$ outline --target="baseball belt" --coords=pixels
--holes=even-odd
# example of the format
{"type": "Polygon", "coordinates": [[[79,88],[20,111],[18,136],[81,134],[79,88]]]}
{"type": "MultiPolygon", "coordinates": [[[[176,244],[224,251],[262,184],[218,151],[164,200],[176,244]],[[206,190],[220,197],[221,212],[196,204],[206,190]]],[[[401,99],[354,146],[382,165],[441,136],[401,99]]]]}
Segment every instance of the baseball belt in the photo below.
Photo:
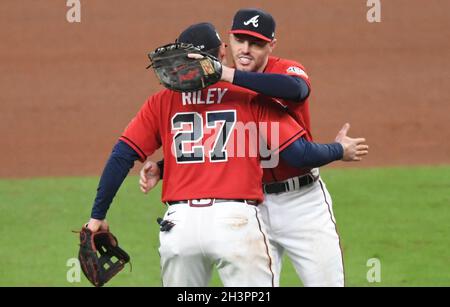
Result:
{"type": "Polygon", "coordinates": [[[269,194],[281,193],[286,192],[297,190],[303,187],[311,184],[315,182],[319,179],[319,174],[318,169],[314,169],[309,173],[301,176],[290,178],[284,181],[280,182],[276,182],[268,184],[263,184],[263,189],[264,193],[269,194]]]}
{"type": "Polygon", "coordinates": [[[234,202],[240,203],[244,203],[250,205],[256,206],[258,205],[258,201],[254,200],[238,199],[197,199],[199,200],[195,200],[173,201],[169,201],[165,203],[170,206],[172,205],[183,204],[187,204],[192,207],[204,207],[211,206],[215,203],[234,202]]]}

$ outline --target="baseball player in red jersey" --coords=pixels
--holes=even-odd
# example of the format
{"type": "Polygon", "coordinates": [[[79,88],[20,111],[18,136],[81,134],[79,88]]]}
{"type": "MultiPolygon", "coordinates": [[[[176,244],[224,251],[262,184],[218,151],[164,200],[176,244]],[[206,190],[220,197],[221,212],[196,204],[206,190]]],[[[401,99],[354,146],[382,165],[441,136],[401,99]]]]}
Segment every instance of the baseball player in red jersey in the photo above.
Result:
{"type": "MultiPolygon", "coordinates": [[[[340,241],[332,208],[332,201],[324,183],[320,178],[318,168],[294,168],[281,161],[277,167],[270,169],[264,169],[264,180],[265,201],[261,208],[262,214],[268,228],[270,242],[273,247],[278,276],[281,269],[282,254],[286,252],[305,286],[344,286],[344,269],[340,241]]],[[[294,61],[274,57],[270,55],[276,44],[275,34],[275,22],[272,16],[266,12],[256,9],[242,9],[235,14],[230,35],[230,46],[236,69],[241,71],[271,74],[281,80],[281,75],[291,76],[291,80],[296,79],[299,84],[285,91],[286,95],[280,91],[266,94],[277,98],[278,102],[286,106],[291,116],[307,130],[306,138],[312,142],[308,97],[311,90],[310,80],[302,65],[294,61]]],[[[245,78],[253,79],[258,76],[247,74],[235,74],[231,69],[226,72],[233,77],[231,82],[238,84],[245,78]]],[[[369,147],[361,146],[361,150],[366,151],[369,147]]],[[[261,92],[257,87],[252,89],[261,92]]]]}
{"type": "MultiPolygon", "coordinates": [[[[343,260],[332,207],[331,198],[324,183],[320,178],[317,168],[293,167],[282,160],[276,168],[264,169],[264,182],[265,202],[261,207],[263,218],[268,226],[270,242],[274,252],[276,268],[276,284],[278,283],[282,256],[285,250],[305,286],[344,286],[343,260]]],[[[275,101],[284,106],[292,117],[306,129],[305,139],[312,141],[310,122],[308,97],[310,93],[310,82],[303,66],[296,62],[269,56],[276,44],[275,33],[275,22],[270,14],[258,9],[243,9],[235,15],[230,36],[230,45],[236,69],[224,66],[222,79],[269,96],[276,97],[275,101]]],[[[141,172],[141,188],[144,192],[156,184],[159,174],[158,169],[154,163],[148,163],[141,172]],[[155,176],[148,176],[149,172],[155,176]]],[[[365,139],[358,139],[358,157],[351,161],[360,161],[362,156],[368,154],[368,146],[364,144],[365,139]]],[[[335,139],[340,140],[347,132],[350,127],[347,123],[335,139]]]]}
{"type": "MultiPolygon", "coordinates": [[[[136,116],[127,127],[114,148],[101,177],[88,228],[95,232],[108,227],[105,217],[114,196],[136,160],[143,161],[157,149],[162,147],[165,159],[165,178],[162,199],[169,207],[161,224],[160,250],[163,286],[207,286],[213,267],[217,267],[224,286],[272,286],[276,283],[273,271],[273,264],[264,224],[259,217],[258,204],[264,199],[261,187],[262,174],[259,150],[255,155],[238,153],[240,147],[251,149],[261,136],[274,157],[279,152],[293,153],[293,159],[287,155],[283,158],[294,166],[301,162],[297,157],[303,153],[302,146],[309,146],[311,154],[302,158],[315,160],[316,153],[327,152],[317,164],[341,159],[353,159],[357,156],[356,142],[346,138],[341,143],[323,144],[305,144],[302,137],[307,132],[277,104],[255,93],[224,82],[220,82],[201,91],[186,93],[181,93],[165,90],[149,97],[136,116]],[[249,133],[237,138],[239,130],[252,123],[256,123],[257,133],[254,140],[249,133]],[[264,122],[268,126],[267,130],[259,128],[264,122]],[[234,148],[227,146],[234,139],[234,148]]],[[[206,50],[215,50],[223,55],[224,49],[215,30],[207,24],[201,24],[206,31],[205,45],[212,43],[206,50]]]]}
{"type": "MultiPolygon", "coordinates": [[[[230,84],[219,83],[196,94],[195,100],[192,93],[180,93],[164,90],[149,98],[138,114],[129,125],[120,139],[138,152],[142,162],[162,145],[165,159],[165,181],[163,186],[162,201],[170,206],[165,217],[176,225],[171,230],[160,234],[160,250],[163,284],[170,286],[207,286],[214,266],[216,264],[224,286],[273,286],[272,264],[265,232],[259,217],[259,209],[255,206],[263,200],[260,182],[262,175],[258,157],[239,157],[234,153],[227,151],[227,142],[234,132],[234,127],[237,123],[260,122],[280,122],[279,147],[271,150],[282,150],[306,132],[283,112],[266,103],[253,101],[254,95],[243,91],[230,84]],[[205,140],[215,136],[220,142],[210,142],[214,147],[205,147],[205,140]]],[[[246,136],[245,147],[251,142],[246,136]]],[[[268,145],[272,142],[268,133],[268,145]]]]}

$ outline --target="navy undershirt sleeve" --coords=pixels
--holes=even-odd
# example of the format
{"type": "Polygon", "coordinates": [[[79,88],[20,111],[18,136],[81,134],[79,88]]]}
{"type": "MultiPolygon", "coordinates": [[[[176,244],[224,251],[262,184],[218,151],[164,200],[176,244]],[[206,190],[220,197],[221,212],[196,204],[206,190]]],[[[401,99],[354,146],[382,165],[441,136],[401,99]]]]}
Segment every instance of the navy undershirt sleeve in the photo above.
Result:
{"type": "Polygon", "coordinates": [[[163,159],[159,161],[158,160],[157,164],[160,170],[160,180],[164,179],[163,178],[164,172],[164,159],[163,159]]]}
{"type": "Polygon", "coordinates": [[[302,79],[298,77],[288,75],[267,73],[246,72],[237,70],[235,70],[233,84],[249,89],[261,94],[271,97],[283,99],[297,102],[301,102],[308,98],[310,91],[308,84],[302,79]]]}
{"type": "Polygon", "coordinates": [[[343,156],[343,148],[340,143],[322,144],[309,142],[302,137],[291,144],[280,153],[281,158],[291,166],[296,167],[308,167],[310,168],[323,166],[337,160],[341,160],[343,156]]]}
{"type": "Polygon", "coordinates": [[[114,147],[112,152],[106,164],[97,189],[97,194],[92,208],[91,217],[100,220],[104,219],[112,201],[124,180],[128,174],[130,169],[134,166],[134,162],[139,159],[139,155],[128,145],[124,141],[119,141],[114,147]]]}

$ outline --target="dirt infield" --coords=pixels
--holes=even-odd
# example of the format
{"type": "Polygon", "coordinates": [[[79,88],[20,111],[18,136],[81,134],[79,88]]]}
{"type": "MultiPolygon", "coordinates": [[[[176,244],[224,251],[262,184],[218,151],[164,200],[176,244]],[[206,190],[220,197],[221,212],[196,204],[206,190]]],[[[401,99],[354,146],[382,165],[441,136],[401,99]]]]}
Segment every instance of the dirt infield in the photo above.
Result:
{"type": "Polygon", "coordinates": [[[210,21],[217,25],[225,41],[234,11],[242,7],[258,6],[271,12],[277,21],[278,46],[273,54],[297,60],[305,65],[312,80],[311,108],[314,134],[317,141],[331,141],[343,122],[351,122],[353,135],[365,135],[371,146],[371,155],[360,166],[429,164],[450,163],[450,41],[449,0],[408,0],[382,1],[382,23],[368,23],[366,19],[366,0],[314,0],[264,1],[213,1],[94,0],[81,0],[81,23],[67,23],[65,1],[17,1],[7,0],[0,7],[0,127],[2,132],[0,177],[46,176],[99,174],[114,142],[148,95],[160,89],[155,78],[145,67],[147,63],[146,52],[161,44],[174,40],[180,30],[195,22],[210,21]]]}

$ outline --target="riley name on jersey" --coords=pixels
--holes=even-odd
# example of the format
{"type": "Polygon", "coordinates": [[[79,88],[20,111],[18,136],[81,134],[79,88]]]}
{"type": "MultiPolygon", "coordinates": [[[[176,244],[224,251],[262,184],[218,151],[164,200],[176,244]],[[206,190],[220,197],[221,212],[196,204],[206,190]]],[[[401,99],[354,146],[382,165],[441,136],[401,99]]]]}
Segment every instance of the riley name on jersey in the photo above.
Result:
{"type": "Polygon", "coordinates": [[[220,104],[225,94],[228,90],[228,88],[210,88],[202,93],[202,91],[192,92],[182,92],[182,105],[208,104],[220,104]]]}

